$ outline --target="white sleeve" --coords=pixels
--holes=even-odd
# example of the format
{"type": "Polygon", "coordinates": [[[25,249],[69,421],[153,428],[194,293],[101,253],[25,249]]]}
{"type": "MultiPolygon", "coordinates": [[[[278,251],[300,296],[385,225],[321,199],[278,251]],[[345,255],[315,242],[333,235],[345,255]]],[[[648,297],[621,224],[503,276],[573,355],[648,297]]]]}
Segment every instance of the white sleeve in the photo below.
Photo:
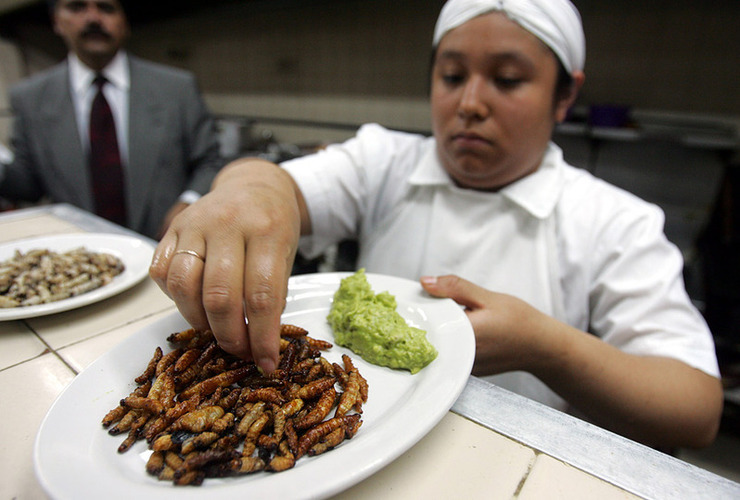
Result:
{"type": "Polygon", "coordinates": [[[356,136],[341,144],[333,145],[318,153],[286,162],[282,165],[293,177],[304,195],[312,225],[312,235],[301,239],[301,252],[307,257],[312,258],[321,254],[330,246],[344,239],[358,238],[361,226],[370,224],[392,205],[388,200],[405,186],[405,173],[416,164],[424,141],[424,136],[389,130],[377,124],[369,124],[361,127],[356,136]]]}
{"type": "Polygon", "coordinates": [[[359,138],[355,137],[341,144],[333,145],[315,154],[285,162],[281,165],[294,179],[302,193],[306,202],[312,226],[312,235],[301,238],[300,249],[307,258],[313,258],[323,253],[329,246],[354,235],[364,202],[365,192],[364,174],[361,166],[359,138]]]}
{"type": "Polygon", "coordinates": [[[668,241],[663,232],[664,215],[658,207],[645,204],[638,211],[624,210],[625,216],[616,216],[600,230],[601,235],[593,252],[597,255],[590,294],[592,328],[605,341],[631,354],[664,356],[678,359],[711,375],[719,376],[719,372],[712,335],[700,312],[694,307],[685,289],[682,272],[683,258],[677,247],[668,241]]]}

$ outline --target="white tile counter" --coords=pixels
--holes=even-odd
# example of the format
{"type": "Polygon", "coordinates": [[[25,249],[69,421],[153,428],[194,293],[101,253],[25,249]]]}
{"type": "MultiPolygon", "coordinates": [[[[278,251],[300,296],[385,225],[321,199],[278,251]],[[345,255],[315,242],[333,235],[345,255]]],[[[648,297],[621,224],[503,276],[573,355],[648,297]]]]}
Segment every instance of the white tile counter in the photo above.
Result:
{"type": "MultiPolygon", "coordinates": [[[[439,424],[410,450],[372,476],[337,496],[341,499],[427,499],[444,498],[527,499],[733,498],[740,498],[740,485],[485,383],[472,377],[457,402],[439,424]]],[[[34,475],[32,452],[39,425],[53,402],[78,373],[105,352],[146,325],[176,311],[175,306],[148,278],[128,291],[94,304],[53,315],[0,323],[0,397],[3,419],[0,429],[0,499],[36,500],[48,498],[34,475]]],[[[0,214],[0,243],[35,236],[82,231],[132,233],[66,205],[55,205],[0,214]]]]}

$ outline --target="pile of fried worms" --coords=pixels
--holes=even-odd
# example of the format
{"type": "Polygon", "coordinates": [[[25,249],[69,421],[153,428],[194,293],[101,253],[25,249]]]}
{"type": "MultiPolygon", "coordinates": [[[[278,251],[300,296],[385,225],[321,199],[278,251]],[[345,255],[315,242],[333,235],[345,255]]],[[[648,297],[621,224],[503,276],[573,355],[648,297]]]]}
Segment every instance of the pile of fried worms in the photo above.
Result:
{"type": "Polygon", "coordinates": [[[266,376],[253,364],[222,351],[210,331],[183,330],[166,337],[172,348],[166,355],[158,346],[142,374],[135,379],[137,387],[103,418],[102,424],[111,435],[127,434],[117,451],[123,453],[139,440],[145,440],[152,451],[146,465],[146,471],[162,480],[171,481],[176,485],[201,485],[205,478],[235,476],[259,471],[278,472],[292,468],[301,457],[318,455],[334,448],[346,439],[353,437],[361,425],[362,404],[368,400],[368,386],[348,355],[342,355],[342,364],[328,362],[321,353],[333,347],[331,343],[310,337],[305,329],[284,323],[281,327],[281,352],[277,370],[266,376]]]}
{"type": "Polygon", "coordinates": [[[109,283],[124,270],[124,265],[120,259],[112,254],[93,252],[81,247],[63,253],[59,253],[46,249],[35,249],[24,252],[16,250],[13,257],[0,263],[0,308],[24,307],[49,303],[72,297],[92,291],[109,283]]]}

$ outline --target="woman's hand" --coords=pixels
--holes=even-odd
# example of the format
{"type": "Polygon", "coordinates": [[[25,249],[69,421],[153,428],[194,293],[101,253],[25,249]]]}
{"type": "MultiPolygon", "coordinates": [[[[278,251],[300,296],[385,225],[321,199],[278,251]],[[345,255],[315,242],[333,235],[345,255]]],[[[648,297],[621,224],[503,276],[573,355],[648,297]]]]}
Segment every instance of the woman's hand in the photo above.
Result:
{"type": "Polygon", "coordinates": [[[245,359],[252,359],[268,373],[274,370],[278,360],[280,317],[284,308],[288,281],[291,272],[301,228],[302,212],[307,220],[302,196],[289,175],[276,165],[258,160],[239,160],[225,167],[216,178],[211,191],[179,214],[172,222],[156,249],[149,274],[165,293],[172,298],[187,321],[197,329],[211,329],[223,349],[245,359]],[[198,256],[183,251],[195,252],[198,256]]]}
{"type": "Polygon", "coordinates": [[[554,338],[548,340],[537,327],[534,320],[547,317],[525,302],[510,295],[492,292],[456,276],[444,276],[440,277],[423,277],[420,282],[426,291],[435,296],[451,298],[464,307],[475,332],[476,342],[476,352],[473,375],[489,375],[518,370],[535,371],[539,365],[546,363],[548,358],[555,356],[558,348],[554,338]]]}
{"type": "Polygon", "coordinates": [[[599,425],[652,446],[669,447],[702,447],[712,443],[718,430],[723,406],[722,386],[719,380],[678,360],[664,357],[631,355],[604,342],[596,336],[579,330],[548,316],[515,297],[486,290],[456,276],[422,277],[421,284],[431,295],[450,298],[464,306],[476,336],[476,355],[473,373],[477,375],[495,374],[515,370],[527,371],[536,376],[575,408],[599,425]]]}

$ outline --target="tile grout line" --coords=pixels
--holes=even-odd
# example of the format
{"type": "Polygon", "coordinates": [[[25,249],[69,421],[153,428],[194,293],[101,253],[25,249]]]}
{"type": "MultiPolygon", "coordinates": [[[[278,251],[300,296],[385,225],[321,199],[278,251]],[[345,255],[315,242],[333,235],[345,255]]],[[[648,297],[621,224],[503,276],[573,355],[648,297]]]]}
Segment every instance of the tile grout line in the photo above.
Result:
{"type": "MultiPolygon", "coordinates": [[[[24,324],[43,345],[46,349],[41,354],[0,369],[0,372],[15,367],[32,360],[37,359],[48,353],[53,355],[63,363],[76,377],[80,372],[67,362],[62,355],[47,342],[43,338],[30,324],[23,320],[24,324]]],[[[76,345],[96,337],[110,332],[120,327],[130,325],[136,322],[156,315],[166,311],[170,308],[166,308],[161,310],[151,313],[136,319],[125,322],[124,324],[98,333],[90,337],[76,341],[62,347],[65,348],[76,345]]]]}
{"type": "MultiPolygon", "coordinates": [[[[56,349],[52,348],[50,344],[44,340],[38,332],[27,322],[23,320],[23,322],[29,329],[45,347],[47,352],[52,354],[59,360],[69,369],[71,370],[75,377],[80,373],[74,368],[58,353],[56,349]]],[[[41,353],[43,354],[31,359],[35,359],[41,357],[45,353],[41,353]]]]}
{"type": "Polygon", "coordinates": [[[519,482],[512,498],[518,498],[525,484],[529,478],[536,462],[541,452],[534,449],[531,450],[535,453],[534,454],[529,463],[526,471],[523,475],[519,482]]]}

